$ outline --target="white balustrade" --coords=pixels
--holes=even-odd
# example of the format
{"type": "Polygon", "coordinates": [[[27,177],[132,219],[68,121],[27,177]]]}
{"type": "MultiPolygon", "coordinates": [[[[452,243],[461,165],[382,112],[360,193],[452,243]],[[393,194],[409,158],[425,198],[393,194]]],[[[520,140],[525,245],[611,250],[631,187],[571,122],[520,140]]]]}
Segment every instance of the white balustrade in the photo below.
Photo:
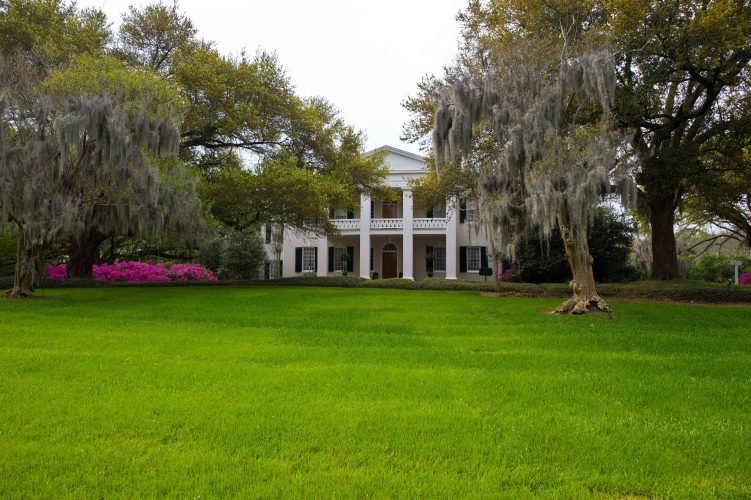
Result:
{"type": "Polygon", "coordinates": [[[403,229],[403,219],[399,218],[387,218],[385,219],[371,219],[370,228],[374,230],[393,229],[403,229]]]}
{"type": "Polygon", "coordinates": [[[340,230],[356,230],[360,229],[360,219],[331,219],[332,224],[340,230]]]}
{"type": "Polygon", "coordinates": [[[447,218],[414,218],[413,221],[413,229],[445,229],[447,226],[447,218]]]}

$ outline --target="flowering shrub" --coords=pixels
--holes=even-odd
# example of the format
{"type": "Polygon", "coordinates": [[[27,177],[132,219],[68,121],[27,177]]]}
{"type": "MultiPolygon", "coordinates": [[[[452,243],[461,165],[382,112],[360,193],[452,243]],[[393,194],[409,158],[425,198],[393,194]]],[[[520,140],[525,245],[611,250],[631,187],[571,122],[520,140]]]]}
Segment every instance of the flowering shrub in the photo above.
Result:
{"type": "Polygon", "coordinates": [[[65,265],[48,265],[47,267],[46,274],[48,278],[53,279],[62,280],[67,279],[68,275],[67,269],[65,265]]]}
{"type": "Polygon", "coordinates": [[[739,276],[739,281],[737,282],[741,285],[751,285],[751,272],[747,273],[746,273],[739,276]]]}
{"type": "Polygon", "coordinates": [[[167,271],[168,276],[180,281],[200,280],[217,281],[218,279],[211,271],[200,264],[172,264],[167,271]]]}
{"type": "Polygon", "coordinates": [[[511,275],[517,271],[517,267],[516,264],[514,264],[506,270],[502,272],[502,273],[498,275],[497,280],[499,282],[507,282],[511,275]]]}
{"type": "Polygon", "coordinates": [[[127,261],[110,264],[94,265],[92,269],[92,275],[95,280],[102,281],[152,282],[178,280],[182,281],[193,280],[201,280],[216,281],[217,279],[211,271],[198,264],[174,264],[167,268],[161,263],[153,264],[149,262],[144,263],[135,261],[127,261]]]}

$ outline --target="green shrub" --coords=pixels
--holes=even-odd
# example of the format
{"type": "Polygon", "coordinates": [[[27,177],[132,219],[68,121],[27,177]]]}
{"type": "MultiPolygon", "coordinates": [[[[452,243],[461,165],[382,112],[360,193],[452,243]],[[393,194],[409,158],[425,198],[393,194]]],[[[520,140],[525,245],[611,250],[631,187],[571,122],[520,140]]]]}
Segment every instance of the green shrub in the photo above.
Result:
{"type": "Polygon", "coordinates": [[[206,241],[200,248],[198,262],[205,267],[211,270],[213,273],[218,274],[221,268],[223,250],[224,252],[225,242],[222,238],[214,238],[206,241]]]}
{"type": "Polygon", "coordinates": [[[243,232],[237,231],[228,237],[221,256],[221,266],[219,272],[221,279],[240,280],[253,280],[261,278],[266,257],[266,252],[263,240],[259,232],[255,230],[251,230],[243,232]]]}
{"type": "Polygon", "coordinates": [[[692,280],[726,283],[734,281],[734,266],[729,265],[731,260],[738,260],[743,262],[740,273],[746,270],[751,270],[751,259],[745,256],[735,256],[715,254],[704,254],[692,262],[690,269],[688,271],[688,278],[692,280]]]}
{"type": "Polygon", "coordinates": [[[368,288],[383,288],[406,289],[416,289],[416,281],[402,278],[390,278],[388,279],[379,279],[363,280],[361,286],[368,288]]]}

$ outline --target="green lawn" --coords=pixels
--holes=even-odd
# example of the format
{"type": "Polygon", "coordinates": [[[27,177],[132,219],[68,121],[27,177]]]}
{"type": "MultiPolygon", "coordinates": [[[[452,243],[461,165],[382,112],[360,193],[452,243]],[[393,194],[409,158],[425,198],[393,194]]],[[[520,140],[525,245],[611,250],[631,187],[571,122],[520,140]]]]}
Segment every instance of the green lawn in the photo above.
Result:
{"type": "Polygon", "coordinates": [[[543,313],[557,306],[558,300],[492,298],[469,292],[261,287],[253,288],[76,289],[47,291],[48,299],[23,302],[0,300],[0,497],[278,497],[381,497],[593,496],[751,497],[751,308],[614,302],[615,316],[561,317],[543,313]]]}

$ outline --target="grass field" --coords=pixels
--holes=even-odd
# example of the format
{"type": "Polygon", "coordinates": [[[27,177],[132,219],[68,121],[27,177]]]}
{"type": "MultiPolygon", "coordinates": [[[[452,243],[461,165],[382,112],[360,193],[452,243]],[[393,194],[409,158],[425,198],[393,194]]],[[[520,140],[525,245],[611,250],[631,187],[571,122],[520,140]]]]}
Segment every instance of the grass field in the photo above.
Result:
{"type": "Polygon", "coordinates": [[[23,302],[0,300],[0,497],[21,497],[335,497],[642,496],[701,497],[751,497],[751,308],[614,302],[615,316],[562,317],[544,314],[560,301],[484,297],[475,292],[450,292],[262,287],[258,288],[83,289],[48,291],[46,299],[23,302]]]}

